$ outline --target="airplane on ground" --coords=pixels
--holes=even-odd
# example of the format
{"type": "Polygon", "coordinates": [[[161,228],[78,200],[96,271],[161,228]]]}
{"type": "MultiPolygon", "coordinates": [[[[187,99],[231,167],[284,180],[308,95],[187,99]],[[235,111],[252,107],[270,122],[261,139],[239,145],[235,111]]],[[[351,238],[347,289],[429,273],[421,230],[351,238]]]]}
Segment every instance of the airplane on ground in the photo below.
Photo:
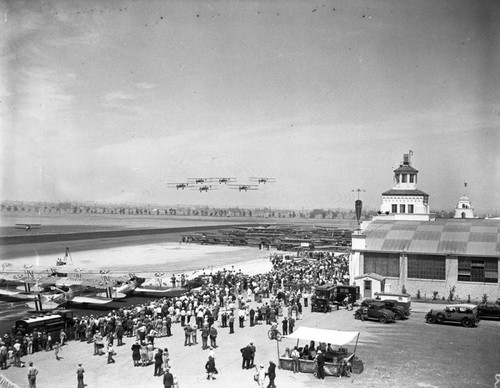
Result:
{"type": "Polygon", "coordinates": [[[175,187],[177,190],[180,189],[184,189],[189,186],[189,183],[185,182],[180,182],[178,183],[167,183],[167,186],[173,188],[175,187]]]}
{"type": "Polygon", "coordinates": [[[19,300],[34,302],[34,308],[38,311],[40,311],[47,308],[47,306],[52,309],[65,304],[103,305],[111,302],[115,299],[125,297],[125,294],[117,295],[113,298],[104,296],[106,294],[97,294],[95,289],[88,287],[69,287],[68,291],[65,291],[58,287],[52,286],[50,291],[46,292],[27,292],[13,291],[6,289],[0,289],[0,297],[19,300]]]}
{"type": "Polygon", "coordinates": [[[249,190],[259,190],[258,185],[248,184],[239,185],[237,184],[230,184],[229,188],[232,189],[236,189],[240,191],[245,191],[245,192],[249,190]]]}
{"type": "Polygon", "coordinates": [[[223,184],[226,184],[237,180],[236,179],[236,178],[223,177],[220,177],[216,178],[210,178],[216,180],[220,183],[219,184],[225,183],[223,184]]]}
{"type": "Polygon", "coordinates": [[[41,228],[41,224],[29,223],[18,223],[14,225],[16,229],[23,229],[27,231],[34,229],[39,229],[41,228]]]}
{"type": "Polygon", "coordinates": [[[275,178],[265,177],[250,177],[249,179],[252,181],[256,182],[260,184],[261,183],[275,183],[276,181],[276,179],[275,178]]]}

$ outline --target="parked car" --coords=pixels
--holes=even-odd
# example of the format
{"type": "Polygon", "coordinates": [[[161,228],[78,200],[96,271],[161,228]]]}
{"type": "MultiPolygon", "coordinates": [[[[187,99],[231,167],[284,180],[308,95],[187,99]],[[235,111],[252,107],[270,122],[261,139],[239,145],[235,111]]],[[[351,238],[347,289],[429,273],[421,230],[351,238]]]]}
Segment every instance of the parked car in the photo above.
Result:
{"type": "Polygon", "coordinates": [[[453,305],[448,305],[443,308],[432,309],[431,311],[426,314],[425,318],[427,323],[432,323],[455,322],[461,323],[462,326],[467,327],[475,327],[479,321],[478,306],[471,304],[455,304],[453,305]]]}
{"type": "Polygon", "coordinates": [[[375,295],[375,299],[378,300],[389,300],[397,302],[398,305],[404,308],[408,315],[410,314],[411,308],[411,297],[409,294],[387,293],[380,292],[376,292],[375,295]]]}
{"type": "Polygon", "coordinates": [[[488,303],[482,304],[478,306],[478,313],[480,318],[500,318],[500,299],[496,299],[498,300],[494,303],[488,303]]]}
{"type": "Polygon", "coordinates": [[[314,293],[311,299],[311,312],[317,311],[324,312],[332,311],[332,306],[338,310],[340,305],[342,305],[345,298],[348,297],[349,303],[351,305],[359,299],[359,291],[360,287],[358,286],[336,284],[325,284],[320,286],[315,287],[314,293]]]}
{"type": "Polygon", "coordinates": [[[332,304],[334,300],[335,285],[331,284],[324,284],[326,285],[316,286],[314,293],[311,298],[311,312],[326,312],[330,311],[332,304]]]}
{"type": "Polygon", "coordinates": [[[395,318],[396,320],[407,319],[409,316],[406,311],[402,306],[398,305],[397,301],[391,300],[384,300],[380,301],[372,299],[366,299],[362,301],[361,306],[367,307],[372,303],[383,303],[387,309],[391,311],[395,314],[395,318]]]}
{"type": "Polygon", "coordinates": [[[386,308],[384,302],[373,302],[368,304],[368,306],[364,306],[360,308],[356,311],[354,315],[355,319],[361,319],[361,316],[364,314],[365,319],[373,319],[377,320],[382,323],[396,322],[395,315],[393,312],[386,308]]]}

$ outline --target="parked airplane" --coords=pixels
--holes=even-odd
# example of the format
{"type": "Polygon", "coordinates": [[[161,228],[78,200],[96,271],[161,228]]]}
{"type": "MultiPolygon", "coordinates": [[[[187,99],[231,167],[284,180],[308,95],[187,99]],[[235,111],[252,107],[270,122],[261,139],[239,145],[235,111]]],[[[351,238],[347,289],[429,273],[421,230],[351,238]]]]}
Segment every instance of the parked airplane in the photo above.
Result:
{"type": "Polygon", "coordinates": [[[33,223],[17,223],[19,224],[15,224],[15,228],[18,229],[25,229],[26,231],[34,229],[39,229],[41,228],[41,224],[33,223]]]}

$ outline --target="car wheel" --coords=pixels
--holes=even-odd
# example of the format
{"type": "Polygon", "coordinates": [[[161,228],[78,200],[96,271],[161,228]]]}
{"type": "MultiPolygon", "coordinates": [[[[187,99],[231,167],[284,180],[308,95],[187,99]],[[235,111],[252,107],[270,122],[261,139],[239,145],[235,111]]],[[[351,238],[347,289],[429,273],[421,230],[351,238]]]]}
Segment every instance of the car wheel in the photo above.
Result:
{"type": "Polygon", "coordinates": [[[387,317],[385,316],[380,316],[379,318],[379,322],[382,323],[387,323],[387,317]]]}
{"type": "Polygon", "coordinates": [[[436,321],[434,316],[431,316],[427,317],[427,323],[434,324],[436,321]]]}
{"type": "Polygon", "coordinates": [[[356,312],[354,315],[355,319],[361,319],[361,317],[360,313],[356,312]]]}
{"type": "Polygon", "coordinates": [[[402,319],[402,315],[399,313],[395,313],[395,320],[400,320],[402,319]]]}
{"type": "Polygon", "coordinates": [[[465,319],[462,319],[461,323],[463,327],[472,327],[472,323],[471,319],[467,318],[463,318],[465,319]]]}
{"type": "Polygon", "coordinates": [[[439,323],[443,322],[445,319],[444,315],[440,313],[436,315],[436,321],[439,323]]]}

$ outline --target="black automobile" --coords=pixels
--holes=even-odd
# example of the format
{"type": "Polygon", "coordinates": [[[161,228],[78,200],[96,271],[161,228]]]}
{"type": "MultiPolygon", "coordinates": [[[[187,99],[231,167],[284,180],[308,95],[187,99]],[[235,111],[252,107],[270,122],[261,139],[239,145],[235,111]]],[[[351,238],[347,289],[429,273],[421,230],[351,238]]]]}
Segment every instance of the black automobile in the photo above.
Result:
{"type": "Polygon", "coordinates": [[[480,318],[500,318],[500,299],[496,299],[498,300],[494,303],[487,303],[479,305],[478,306],[478,313],[480,318]]]}
{"type": "Polygon", "coordinates": [[[395,322],[395,314],[391,311],[385,307],[385,304],[381,302],[375,302],[368,304],[368,306],[363,306],[357,310],[354,314],[355,319],[372,319],[377,320],[382,323],[395,322]]]}
{"type": "Polygon", "coordinates": [[[426,314],[425,318],[427,323],[437,323],[452,322],[459,323],[465,327],[475,327],[480,320],[478,313],[478,306],[471,304],[456,304],[454,305],[448,305],[443,308],[439,308],[433,309],[426,314]]]}
{"type": "Polygon", "coordinates": [[[382,301],[371,299],[364,299],[366,300],[362,301],[361,306],[367,307],[372,303],[383,303],[387,309],[393,312],[396,320],[407,319],[408,319],[409,315],[406,311],[402,306],[398,305],[396,301],[388,300],[382,300],[382,301]]]}

